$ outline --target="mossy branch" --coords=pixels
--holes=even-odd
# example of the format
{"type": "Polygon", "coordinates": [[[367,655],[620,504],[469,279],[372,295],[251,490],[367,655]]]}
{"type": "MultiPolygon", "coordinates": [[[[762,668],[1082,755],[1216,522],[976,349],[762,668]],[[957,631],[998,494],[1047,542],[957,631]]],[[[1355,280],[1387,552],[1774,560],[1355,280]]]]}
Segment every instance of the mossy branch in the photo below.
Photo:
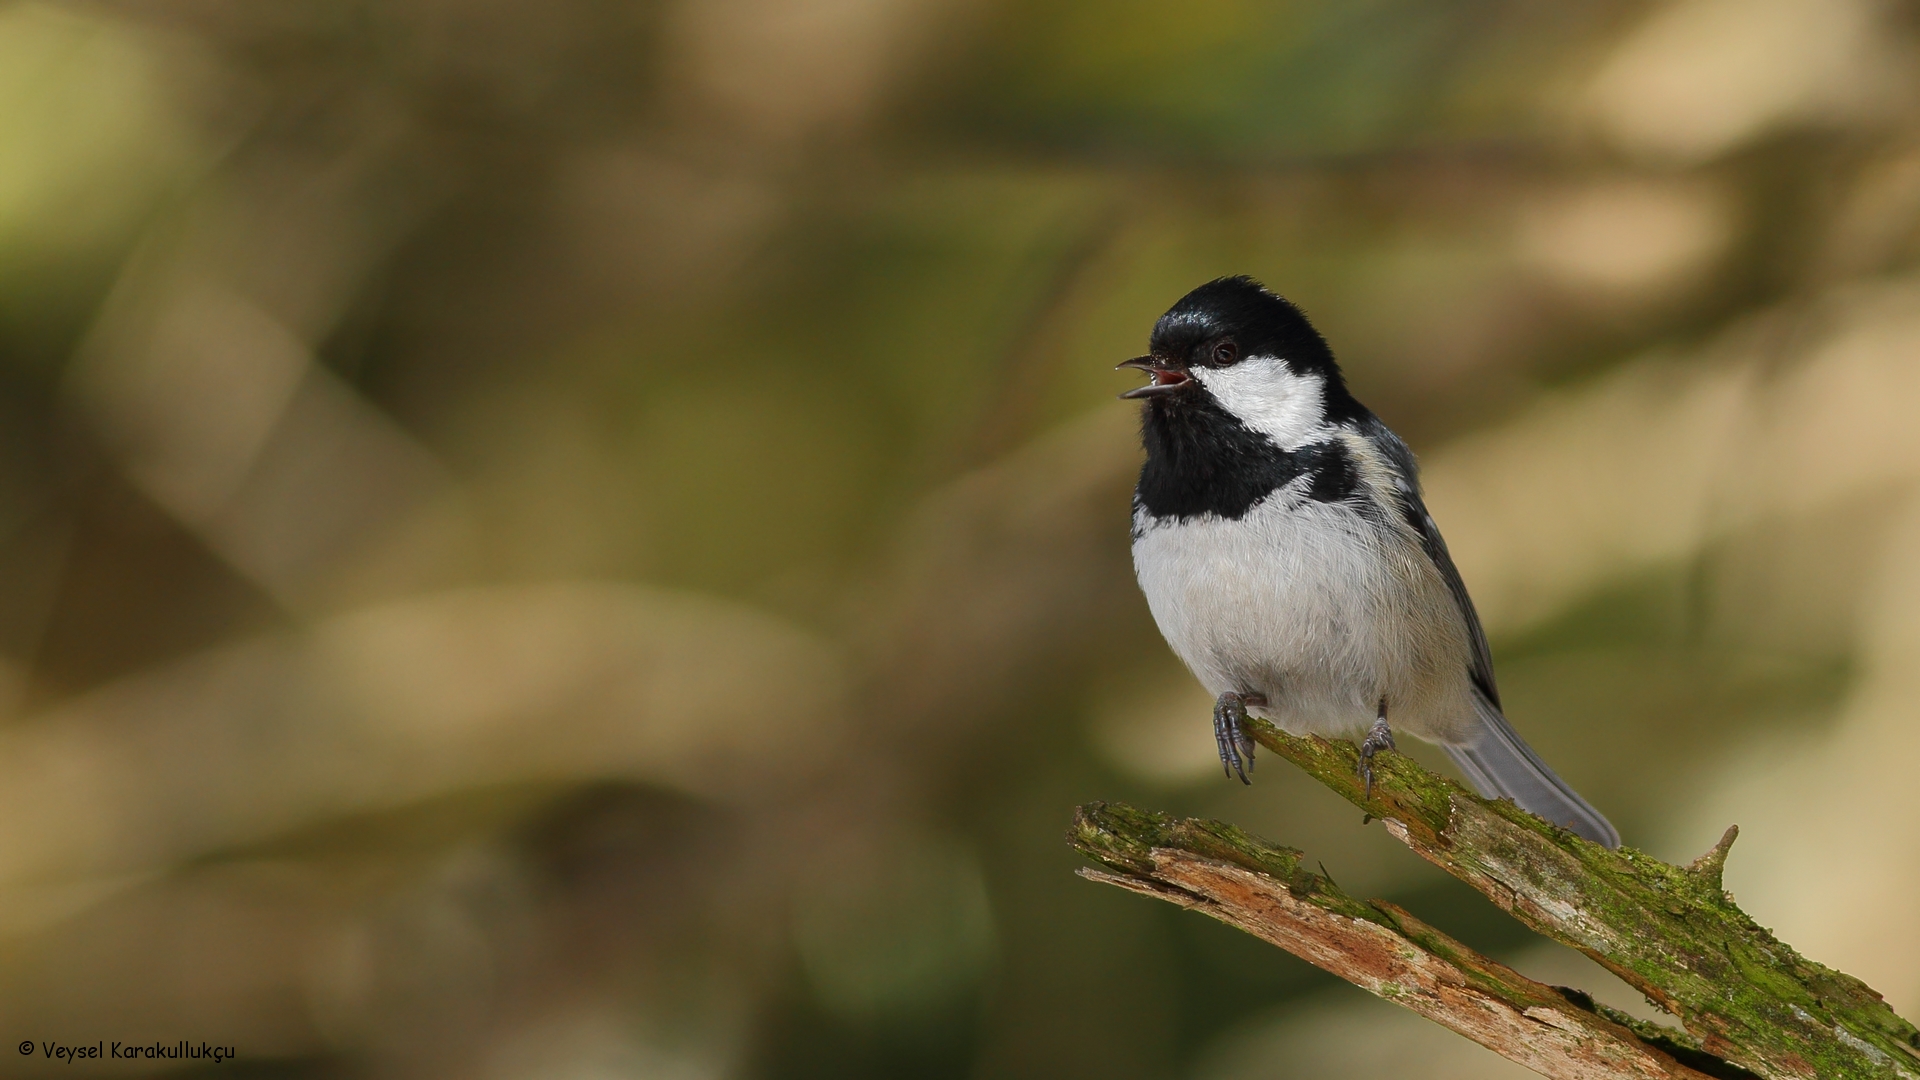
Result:
{"type": "Polygon", "coordinates": [[[1171,818],[1118,805],[1096,804],[1080,808],[1071,836],[1076,846],[1111,869],[1082,869],[1083,876],[1199,910],[1279,946],[1382,997],[1405,1006],[1551,1078],[1695,1080],[1728,1074],[1691,1069],[1676,1057],[1706,1058],[1696,1047],[1662,1046],[1647,1027],[1618,1014],[1605,1014],[1581,996],[1533,981],[1481,956],[1390,903],[1360,901],[1340,891],[1328,878],[1301,869],[1299,851],[1271,846],[1226,824],[1171,818]]]}
{"type": "Polygon", "coordinates": [[[1357,749],[1349,742],[1291,736],[1262,721],[1249,725],[1259,743],[1299,766],[1375,818],[1417,853],[1484,894],[1529,927],[1588,954],[1679,1019],[1687,1037],[1592,1005],[1585,996],[1544,986],[1472,951],[1388,903],[1358,901],[1300,866],[1300,852],[1271,846],[1225,824],[1171,818],[1106,803],[1080,808],[1069,840],[1108,869],[1083,875],[1207,912],[1382,996],[1404,1005],[1550,1077],[1763,1077],[1769,1080],[1884,1077],[1920,1080],[1920,1030],[1898,1016],[1864,983],[1801,957],[1742,912],[1721,886],[1720,875],[1736,830],[1688,867],[1670,865],[1628,848],[1608,850],[1503,801],[1485,800],[1399,754],[1376,756],[1372,794],[1359,782],[1357,749]]]}

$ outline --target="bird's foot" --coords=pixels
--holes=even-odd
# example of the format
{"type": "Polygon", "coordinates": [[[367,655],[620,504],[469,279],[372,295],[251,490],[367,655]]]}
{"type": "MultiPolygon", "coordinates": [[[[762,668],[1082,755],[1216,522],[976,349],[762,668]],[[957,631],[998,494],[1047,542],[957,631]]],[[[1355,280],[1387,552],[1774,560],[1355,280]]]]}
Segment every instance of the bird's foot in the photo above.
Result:
{"type": "Polygon", "coordinates": [[[1237,774],[1244,784],[1251,783],[1246,774],[1254,768],[1254,742],[1245,730],[1246,706],[1263,706],[1267,703],[1264,695],[1230,692],[1219,695],[1214,711],[1214,729],[1219,752],[1226,774],[1230,778],[1237,774]]]}
{"type": "Polygon", "coordinates": [[[1383,701],[1380,714],[1370,727],[1366,736],[1359,746],[1359,771],[1365,790],[1366,797],[1370,799],[1373,782],[1372,759],[1379,751],[1396,749],[1392,732],[1385,716],[1383,701]]]}

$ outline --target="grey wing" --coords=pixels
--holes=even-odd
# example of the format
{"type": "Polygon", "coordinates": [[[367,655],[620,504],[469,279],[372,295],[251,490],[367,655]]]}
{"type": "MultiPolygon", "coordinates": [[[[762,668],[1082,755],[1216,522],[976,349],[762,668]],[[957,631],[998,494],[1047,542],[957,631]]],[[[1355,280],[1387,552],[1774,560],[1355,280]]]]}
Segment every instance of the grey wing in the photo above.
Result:
{"type": "Polygon", "coordinates": [[[1456,603],[1468,632],[1470,647],[1469,672],[1476,687],[1496,708],[1500,708],[1500,700],[1493,670],[1489,647],[1476,610],[1459,573],[1442,538],[1415,485],[1408,481],[1409,491],[1405,493],[1408,517],[1420,534],[1423,548],[1440,573],[1456,603]]]}
{"type": "Polygon", "coordinates": [[[1441,535],[1422,499],[1417,478],[1417,466],[1411,452],[1400,439],[1375,419],[1375,441],[1384,448],[1393,467],[1404,519],[1419,536],[1424,551],[1440,573],[1454,600],[1467,629],[1470,644],[1469,673],[1476,688],[1498,709],[1500,702],[1488,644],[1474,605],[1441,535]]]}
{"type": "Polygon", "coordinates": [[[1420,495],[1412,452],[1381,424],[1375,439],[1386,448],[1395,470],[1403,517],[1419,536],[1424,550],[1448,586],[1467,629],[1470,642],[1468,673],[1474,686],[1476,721],[1464,742],[1444,748],[1483,796],[1511,798],[1520,806],[1607,847],[1618,847],[1621,839],[1611,823],[1550,769],[1508,723],[1502,712],[1486,637],[1471,600],[1438,530],[1420,495]]]}

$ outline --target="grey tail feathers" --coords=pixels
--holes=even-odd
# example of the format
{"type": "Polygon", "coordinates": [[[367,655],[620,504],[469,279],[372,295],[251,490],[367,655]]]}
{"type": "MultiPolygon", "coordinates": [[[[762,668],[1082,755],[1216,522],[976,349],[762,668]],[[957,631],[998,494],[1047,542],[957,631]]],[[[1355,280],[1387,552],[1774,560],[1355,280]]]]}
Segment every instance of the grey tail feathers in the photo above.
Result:
{"type": "Polygon", "coordinates": [[[1475,694],[1480,722],[1470,742],[1445,748],[1479,793],[1490,798],[1507,797],[1523,808],[1611,849],[1620,846],[1620,835],[1605,818],[1553,772],[1509,725],[1496,706],[1475,694]]]}

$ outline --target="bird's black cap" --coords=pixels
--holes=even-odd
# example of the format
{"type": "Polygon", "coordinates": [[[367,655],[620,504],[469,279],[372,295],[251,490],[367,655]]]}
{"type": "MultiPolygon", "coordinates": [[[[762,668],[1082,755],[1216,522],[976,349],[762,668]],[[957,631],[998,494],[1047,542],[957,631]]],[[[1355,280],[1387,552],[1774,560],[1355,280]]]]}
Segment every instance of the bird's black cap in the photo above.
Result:
{"type": "MultiPolygon", "coordinates": [[[[1350,394],[1329,346],[1299,308],[1246,275],[1217,278],[1192,290],[1156,321],[1150,340],[1150,353],[1121,366],[1184,372],[1196,367],[1222,367],[1251,356],[1278,356],[1294,373],[1320,376],[1323,386],[1323,404],[1328,418],[1336,421],[1361,418],[1366,412],[1350,394]]],[[[1144,396],[1159,388],[1151,387],[1125,396],[1144,396]]],[[[1172,395],[1168,399],[1192,399],[1192,395],[1172,395]]]]}
{"type": "Polygon", "coordinates": [[[1341,382],[1339,370],[1327,343],[1296,306],[1243,275],[1215,279],[1192,290],[1159,318],[1152,333],[1150,347],[1153,355],[1198,366],[1213,364],[1211,347],[1222,339],[1232,343],[1238,356],[1271,355],[1282,357],[1294,371],[1324,375],[1330,383],[1341,382]]]}

